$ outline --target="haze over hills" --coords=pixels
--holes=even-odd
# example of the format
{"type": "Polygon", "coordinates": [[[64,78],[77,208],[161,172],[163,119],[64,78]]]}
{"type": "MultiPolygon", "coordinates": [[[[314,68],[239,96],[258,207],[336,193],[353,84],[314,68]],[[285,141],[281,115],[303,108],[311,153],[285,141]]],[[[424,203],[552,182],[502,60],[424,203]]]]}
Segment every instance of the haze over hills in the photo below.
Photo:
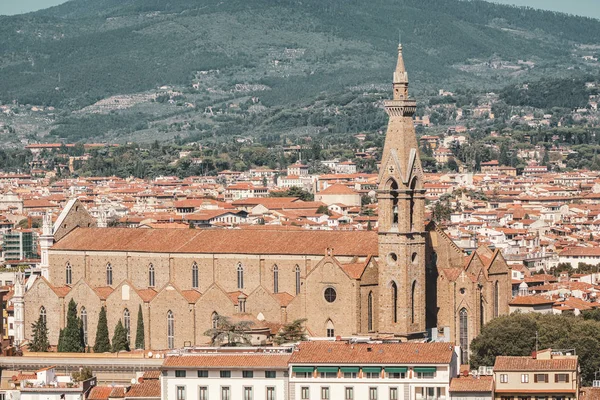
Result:
{"type": "MultiPolygon", "coordinates": [[[[174,90],[189,90],[196,82],[196,92],[184,93],[182,102],[201,110],[220,101],[256,96],[264,107],[309,105],[332,94],[337,95],[371,87],[384,88],[389,85],[399,30],[402,36],[413,92],[423,93],[445,87],[502,88],[514,82],[551,77],[569,77],[598,69],[582,61],[582,55],[600,53],[600,21],[551,12],[505,6],[480,1],[436,0],[302,0],[170,0],[73,0],[59,6],[29,14],[0,18],[0,101],[55,107],[62,111],[78,111],[77,117],[64,113],[29,131],[30,135],[45,134],[58,127],[57,137],[72,138],[68,125],[81,129],[80,118],[103,119],[101,129],[79,137],[98,137],[110,132],[117,138],[125,127],[128,132],[147,129],[147,124],[123,127],[127,111],[118,110],[111,117],[88,116],[85,107],[112,96],[136,94],[154,96],[157,88],[167,85],[174,90]]],[[[135,123],[163,118],[153,110],[137,108],[135,123]]],[[[170,109],[168,117],[177,113],[170,109]]]]}

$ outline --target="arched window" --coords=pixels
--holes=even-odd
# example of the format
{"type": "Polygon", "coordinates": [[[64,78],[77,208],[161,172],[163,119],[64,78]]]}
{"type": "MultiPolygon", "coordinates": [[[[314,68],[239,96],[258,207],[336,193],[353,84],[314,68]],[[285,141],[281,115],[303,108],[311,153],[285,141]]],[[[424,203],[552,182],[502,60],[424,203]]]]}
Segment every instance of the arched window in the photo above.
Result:
{"type": "Polygon", "coordinates": [[[72,284],[72,268],[70,263],[68,262],[67,262],[65,270],[66,274],[66,278],[65,276],[66,281],[66,285],[68,285],[72,284]]]}
{"type": "Polygon", "coordinates": [[[218,325],[218,322],[219,316],[217,312],[213,312],[211,317],[211,321],[212,327],[213,329],[217,329],[218,325]]]}
{"type": "Polygon", "coordinates": [[[244,287],[244,271],[243,267],[241,263],[238,263],[237,268],[237,285],[238,289],[243,289],[244,287]]]}
{"type": "Polygon", "coordinates": [[[171,310],[170,309],[167,313],[167,333],[168,349],[174,349],[174,316],[171,310]]]}
{"type": "Polygon", "coordinates": [[[112,286],[113,282],[113,271],[112,266],[109,262],[106,267],[106,285],[108,286],[112,286]]]}
{"type": "Polygon", "coordinates": [[[196,262],[194,262],[192,266],[192,288],[196,289],[200,286],[199,285],[198,266],[196,262]]]}
{"type": "Polygon", "coordinates": [[[331,319],[328,319],[326,323],[326,336],[329,337],[335,337],[335,331],[333,321],[332,323],[331,319]]]}
{"type": "Polygon", "coordinates": [[[485,305],[483,291],[480,291],[480,329],[483,328],[483,327],[485,323],[485,305]]]}
{"type": "Polygon", "coordinates": [[[398,197],[398,185],[395,180],[393,180],[390,187],[390,190],[392,198],[392,225],[397,225],[399,220],[398,197]]]}
{"type": "Polygon", "coordinates": [[[40,316],[44,324],[47,325],[47,317],[46,310],[44,306],[41,306],[40,309],[40,316]]]}
{"type": "Polygon", "coordinates": [[[80,313],[80,317],[82,325],[83,336],[84,340],[84,343],[87,347],[88,343],[88,327],[87,312],[85,308],[86,307],[82,307],[80,313]]]}
{"type": "Polygon", "coordinates": [[[300,292],[301,280],[301,271],[299,266],[296,266],[295,269],[295,280],[296,294],[297,296],[300,292]]]}
{"type": "Polygon", "coordinates": [[[494,294],[493,292],[494,297],[493,302],[494,300],[494,317],[498,317],[499,315],[499,301],[500,303],[499,294],[499,285],[498,281],[496,281],[494,287],[494,294]]]}
{"type": "Polygon", "coordinates": [[[415,214],[415,192],[417,184],[417,180],[415,176],[411,182],[410,189],[410,194],[409,215],[409,227],[412,231],[414,227],[415,214]]]}
{"type": "Polygon", "coordinates": [[[148,270],[148,282],[149,287],[154,287],[155,285],[155,269],[153,265],[154,264],[150,264],[148,270]]]}
{"type": "Polygon", "coordinates": [[[127,341],[130,342],[131,332],[131,319],[129,310],[126,308],[123,313],[123,324],[127,332],[127,341]]]}
{"type": "Polygon", "coordinates": [[[373,330],[373,293],[369,292],[368,298],[367,311],[367,317],[368,321],[367,322],[368,328],[368,332],[372,332],[373,330]]]}
{"type": "Polygon", "coordinates": [[[468,343],[469,345],[468,338],[468,313],[466,308],[462,308],[459,312],[459,337],[461,349],[462,357],[462,363],[464,364],[468,363],[468,343]]]}
{"type": "Polygon", "coordinates": [[[395,282],[391,282],[391,291],[392,313],[392,319],[394,323],[398,323],[398,290],[397,286],[395,282]]]}
{"type": "Polygon", "coordinates": [[[415,323],[416,316],[415,303],[416,291],[417,281],[414,281],[412,285],[411,294],[411,323],[415,323]]]}
{"type": "Polygon", "coordinates": [[[278,293],[279,274],[278,266],[276,264],[273,268],[273,293],[278,293]]]}

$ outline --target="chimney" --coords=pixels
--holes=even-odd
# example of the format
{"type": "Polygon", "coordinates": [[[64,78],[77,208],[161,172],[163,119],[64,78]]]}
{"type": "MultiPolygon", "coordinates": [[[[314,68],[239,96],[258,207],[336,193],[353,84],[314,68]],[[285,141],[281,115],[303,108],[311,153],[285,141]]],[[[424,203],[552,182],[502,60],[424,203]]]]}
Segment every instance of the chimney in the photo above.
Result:
{"type": "Polygon", "coordinates": [[[532,351],[532,354],[531,355],[533,359],[536,359],[537,357],[537,353],[536,351],[532,351]]]}

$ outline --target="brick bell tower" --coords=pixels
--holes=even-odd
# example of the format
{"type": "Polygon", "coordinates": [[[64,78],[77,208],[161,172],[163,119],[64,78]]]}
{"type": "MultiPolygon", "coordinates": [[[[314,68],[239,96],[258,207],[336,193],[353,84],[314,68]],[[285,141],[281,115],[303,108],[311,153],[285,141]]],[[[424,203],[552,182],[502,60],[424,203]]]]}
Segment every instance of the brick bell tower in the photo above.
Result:
{"type": "Polygon", "coordinates": [[[425,304],[425,281],[426,277],[425,260],[424,203],[423,174],[412,117],[416,110],[416,102],[408,97],[408,78],[404,63],[401,44],[399,45],[397,66],[393,76],[393,100],[385,101],[385,108],[389,119],[378,182],[379,226],[378,234],[379,250],[379,290],[377,331],[381,334],[392,334],[405,339],[415,339],[424,336],[426,331],[425,304]]]}

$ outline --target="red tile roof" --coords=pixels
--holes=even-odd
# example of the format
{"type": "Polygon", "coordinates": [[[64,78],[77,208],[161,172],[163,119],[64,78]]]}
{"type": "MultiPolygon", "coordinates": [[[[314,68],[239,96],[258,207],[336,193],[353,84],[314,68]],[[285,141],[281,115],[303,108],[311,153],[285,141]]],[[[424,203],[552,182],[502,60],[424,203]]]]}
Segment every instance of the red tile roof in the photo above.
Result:
{"type": "Polygon", "coordinates": [[[481,376],[477,377],[470,376],[466,377],[453,378],[451,381],[450,386],[449,392],[492,392],[494,383],[493,376],[481,376]]]}
{"type": "Polygon", "coordinates": [[[550,304],[554,304],[554,300],[539,296],[517,296],[513,300],[509,302],[509,305],[514,306],[530,306],[550,304]]]}
{"type": "Polygon", "coordinates": [[[89,400],[107,400],[112,392],[113,388],[112,386],[96,386],[94,387],[93,387],[89,394],[87,398],[89,400]]]}
{"type": "Polygon", "coordinates": [[[287,368],[291,355],[288,353],[281,354],[259,353],[208,353],[204,354],[199,354],[175,356],[166,357],[162,368],[200,367],[207,368],[233,368],[237,369],[245,367],[287,368]]]}
{"type": "Polygon", "coordinates": [[[453,345],[449,343],[386,343],[378,344],[356,343],[341,342],[302,342],[291,358],[290,363],[329,364],[327,363],[351,364],[446,364],[451,362],[454,352],[453,345]]]}
{"type": "Polygon", "coordinates": [[[125,394],[125,398],[154,398],[161,399],[161,385],[159,380],[149,380],[139,384],[133,384],[129,390],[125,394]]]}
{"type": "Polygon", "coordinates": [[[497,356],[494,367],[494,371],[573,371],[577,370],[577,356],[573,356],[566,358],[544,359],[535,359],[531,357],[507,356],[497,356]]]}
{"type": "Polygon", "coordinates": [[[145,252],[195,253],[238,254],[281,254],[320,255],[325,254],[327,248],[333,248],[335,255],[359,256],[376,255],[378,251],[377,233],[373,231],[321,231],[263,230],[259,236],[250,230],[189,230],[167,229],[156,230],[152,229],[143,230],[123,228],[76,228],[54,245],[53,250],[120,251],[145,252]]]}

